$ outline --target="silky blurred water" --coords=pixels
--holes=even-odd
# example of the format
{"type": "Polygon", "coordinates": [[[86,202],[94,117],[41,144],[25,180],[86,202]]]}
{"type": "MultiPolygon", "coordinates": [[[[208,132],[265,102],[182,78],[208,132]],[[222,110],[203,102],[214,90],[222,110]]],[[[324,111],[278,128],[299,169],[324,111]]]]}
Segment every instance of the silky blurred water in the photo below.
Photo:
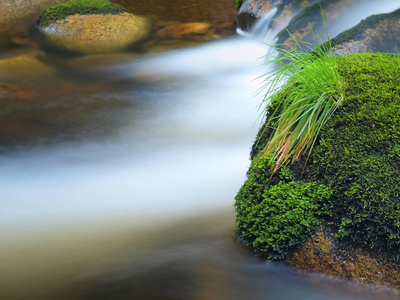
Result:
{"type": "MultiPolygon", "coordinates": [[[[9,122],[0,134],[3,142],[0,158],[0,299],[274,299],[393,299],[397,298],[386,291],[357,286],[353,283],[300,275],[280,264],[265,263],[253,257],[249,251],[236,244],[233,237],[234,219],[233,205],[235,194],[245,179],[250,148],[259,126],[258,106],[262,96],[258,92],[263,83],[259,76],[267,71],[263,57],[268,49],[262,38],[236,36],[195,47],[150,54],[129,53],[80,57],[61,57],[56,53],[41,53],[38,60],[48,68],[42,73],[21,72],[16,69],[0,70],[4,81],[34,90],[22,105],[16,100],[7,104],[9,122]]],[[[388,12],[400,7],[396,1],[353,1],[351,13],[343,13],[340,23],[340,31],[351,26],[372,13],[388,12]]],[[[287,24],[285,19],[269,31],[269,42],[287,24]]]]}

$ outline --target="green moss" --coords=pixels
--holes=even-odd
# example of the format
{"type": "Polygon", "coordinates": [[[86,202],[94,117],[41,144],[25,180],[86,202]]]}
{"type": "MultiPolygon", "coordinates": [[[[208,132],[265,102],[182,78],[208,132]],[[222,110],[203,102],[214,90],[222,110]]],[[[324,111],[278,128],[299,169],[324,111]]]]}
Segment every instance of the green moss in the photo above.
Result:
{"type": "Polygon", "coordinates": [[[268,157],[259,157],[258,151],[266,145],[263,138],[253,146],[253,161],[248,173],[248,178],[236,196],[237,225],[236,230],[241,243],[254,246],[256,252],[264,253],[268,259],[282,259],[289,249],[300,246],[320,223],[334,230],[338,239],[376,252],[388,254],[396,260],[400,260],[400,79],[400,56],[392,54],[377,54],[365,53],[339,57],[339,65],[345,67],[346,81],[346,94],[342,104],[322,129],[313,151],[308,159],[301,157],[299,162],[271,176],[271,167],[272,163],[268,157]]]}
{"type": "Polygon", "coordinates": [[[355,54],[340,58],[345,66],[346,70],[346,97],[342,107],[334,115],[320,134],[320,142],[312,156],[312,162],[309,166],[310,172],[309,176],[331,187],[333,191],[333,196],[327,203],[330,210],[331,218],[337,229],[337,238],[348,240],[363,247],[380,251],[397,253],[400,249],[400,158],[399,154],[400,136],[400,79],[397,75],[400,71],[400,56],[389,54],[355,54]]]}
{"type": "Polygon", "coordinates": [[[249,177],[240,190],[236,197],[237,225],[236,230],[240,240],[243,244],[252,245],[258,253],[271,260],[283,259],[289,250],[300,247],[304,242],[320,225],[321,217],[324,213],[321,203],[330,197],[331,193],[330,189],[320,184],[301,181],[293,181],[293,174],[288,168],[284,167],[274,174],[274,178],[269,178],[272,161],[267,157],[261,157],[254,161],[249,171],[249,177]]]}
{"type": "Polygon", "coordinates": [[[37,24],[41,27],[46,27],[55,22],[64,19],[70,15],[81,14],[117,14],[125,12],[129,12],[127,9],[120,5],[111,2],[107,0],[71,0],[67,2],[62,4],[51,6],[45,10],[38,19],[37,24]]]}

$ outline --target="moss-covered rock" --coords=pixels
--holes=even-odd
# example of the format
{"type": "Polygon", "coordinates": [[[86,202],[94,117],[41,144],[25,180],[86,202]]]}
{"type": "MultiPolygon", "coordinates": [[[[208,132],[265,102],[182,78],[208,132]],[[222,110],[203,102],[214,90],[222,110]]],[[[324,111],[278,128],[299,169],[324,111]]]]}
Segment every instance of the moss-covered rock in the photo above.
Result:
{"type": "Polygon", "coordinates": [[[268,259],[282,259],[286,254],[288,249],[298,248],[319,225],[328,229],[339,243],[348,244],[374,255],[382,255],[394,262],[400,261],[400,93],[400,77],[396,75],[400,72],[400,56],[393,54],[380,54],[364,53],[339,57],[339,65],[345,69],[346,83],[346,95],[342,104],[321,131],[316,145],[309,158],[303,157],[296,163],[279,171],[271,176],[268,157],[259,157],[256,151],[265,145],[265,140],[258,137],[259,143],[254,147],[252,165],[248,173],[248,178],[236,197],[237,225],[236,230],[240,242],[253,245],[256,252],[265,252],[268,259]],[[300,213],[292,213],[293,208],[300,213]]]}
{"type": "Polygon", "coordinates": [[[151,32],[151,23],[148,18],[129,13],[127,9],[120,5],[111,2],[107,0],[71,0],[66,3],[49,7],[39,18],[36,24],[43,37],[44,45],[70,52],[88,54],[121,51],[149,37],[151,32]]]}

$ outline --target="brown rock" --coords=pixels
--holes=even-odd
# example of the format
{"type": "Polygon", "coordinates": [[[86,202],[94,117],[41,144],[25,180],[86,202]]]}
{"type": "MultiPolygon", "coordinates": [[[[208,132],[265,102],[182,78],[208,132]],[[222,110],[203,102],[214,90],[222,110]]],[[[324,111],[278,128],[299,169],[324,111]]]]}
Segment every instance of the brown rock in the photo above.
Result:
{"type": "Polygon", "coordinates": [[[181,23],[169,25],[165,27],[158,31],[156,37],[164,39],[169,38],[173,38],[178,39],[186,37],[204,35],[210,34],[213,32],[211,31],[212,25],[204,22],[193,22],[191,23],[181,23]]]}
{"type": "Polygon", "coordinates": [[[39,57],[44,53],[40,51],[32,51],[19,55],[13,56],[0,59],[0,77],[2,79],[22,75],[38,75],[55,73],[54,69],[40,61],[39,57]]]}
{"type": "Polygon", "coordinates": [[[241,6],[238,12],[236,21],[239,28],[243,30],[248,31],[252,28],[256,21],[263,17],[265,15],[275,6],[278,10],[275,17],[281,19],[290,20],[292,13],[297,11],[302,8],[318,2],[318,0],[246,0],[241,6]]]}
{"type": "Polygon", "coordinates": [[[97,53],[112,52],[122,50],[135,43],[145,39],[150,35],[151,27],[150,21],[145,17],[138,16],[128,13],[124,13],[116,15],[103,15],[99,14],[91,15],[74,15],[58,21],[51,25],[40,30],[45,36],[47,42],[56,47],[68,51],[83,53],[97,53]]]}
{"type": "Polygon", "coordinates": [[[359,248],[355,248],[342,242],[337,241],[334,236],[325,230],[321,229],[310,237],[300,249],[290,252],[285,259],[285,263],[298,269],[309,272],[319,272],[331,276],[336,276],[345,279],[352,279],[364,284],[375,284],[387,286],[395,288],[400,288],[400,265],[393,262],[390,258],[374,253],[370,253],[359,248]]]}

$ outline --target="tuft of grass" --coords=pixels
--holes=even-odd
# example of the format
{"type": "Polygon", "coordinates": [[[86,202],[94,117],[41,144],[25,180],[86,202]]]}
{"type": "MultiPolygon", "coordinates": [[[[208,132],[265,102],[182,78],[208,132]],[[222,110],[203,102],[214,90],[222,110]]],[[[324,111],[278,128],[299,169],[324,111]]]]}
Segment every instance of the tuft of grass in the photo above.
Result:
{"type": "MultiPolygon", "coordinates": [[[[297,160],[306,151],[309,155],[316,141],[321,128],[341,103],[344,97],[345,80],[338,67],[336,57],[334,56],[328,32],[324,38],[328,41],[321,45],[317,35],[309,23],[310,29],[315,39],[315,44],[297,40],[289,33],[295,44],[294,48],[284,43],[271,46],[275,51],[267,56],[269,64],[273,64],[276,68],[264,75],[266,83],[262,90],[266,94],[260,106],[266,106],[262,113],[268,117],[262,135],[268,131],[268,141],[263,153],[272,154],[274,162],[272,174],[281,167],[297,160]]],[[[325,19],[321,8],[321,14],[326,28],[325,19]]]]}

